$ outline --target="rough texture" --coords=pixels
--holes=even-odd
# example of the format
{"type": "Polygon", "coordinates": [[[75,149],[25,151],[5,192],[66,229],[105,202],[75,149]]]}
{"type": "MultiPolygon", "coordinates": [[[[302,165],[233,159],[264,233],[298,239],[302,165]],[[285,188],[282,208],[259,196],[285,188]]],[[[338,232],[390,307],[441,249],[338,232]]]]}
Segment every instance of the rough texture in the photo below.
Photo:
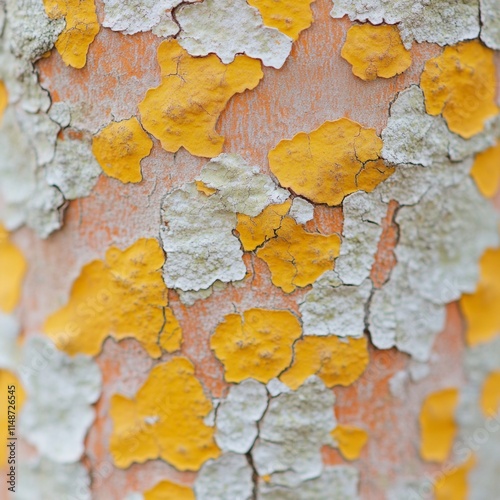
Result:
{"type": "Polygon", "coordinates": [[[226,399],[221,402],[217,408],[215,424],[217,429],[215,436],[215,440],[220,449],[225,452],[233,452],[243,454],[247,453],[252,446],[258,434],[258,430],[257,423],[261,418],[267,407],[267,392],[265,386],[250,378],[231,388],[226,399]]]}
{"type": "Polygon", "coordinates": [[[242,314],[230,314],[226,316],[223,322],[218,325],[210,340],[210,345],[218,359],[223,363],[225,370],[225,379],[230,382],[239,382],[248,378],[252,378],[265,383],[278,376],[290,363],[292,359],[292,346],[294,341],[301,336],[302,332],[300,323],[294,315],[288,311],[268,310],[255,308],[247,310],[242,314]]]}
{"type": "Polygon", "coordinates": [[[339,255],[340,239],[337,234],[327,235],[310,233],[305,230],[290,217],[284,217],[281,221],[280,227],[276,231],[276,237],[264,243],[262,247],[257,250],[256,255],[266,262],[271,272],[273,283],[288,293],[294,291],[296,287],[303,287],[311,284],[326,271],[333,269],[335,258],[339,255]]]}
{"type": "Polygon", "coordinates": [[[256,87],[263,76],[260,63],[245,56],[237,56],[231,64],[227,66],[221,62],[217,56],[211,55],[205,58],[192,57],[174,40],[167,40],[158,47],[158,61],[161,69],[162,79],[158,87],[148,90],[144,99],[139,105],[142,124],[147,131],[160,140],[162,147],[168,151],[177,152],[182,146],[195,156],[213,157],[221,153],[224,140],[215,130],[218,117],[233,95],[256,87]]]}
{"type": "Polygon", "coordinates": [[[90,45],[99,31],[99,27],[94,0],[43,0],[46,12],[51,19],[59,19],[64,18],[66,23],[65,27],[55,43],[57,49],[66,65],[76,68],[83,68],[86,63],[87,53],[90,45]]]}
{"type": "Polygon", "coordinates": [[[480,0],[481,24],[481,40],[489,47],[496,50],[500,50],[500,2],[497,0],[480,0]]]}
{"type": "Polygon", "coordinates": [[[351,20],[366,21],[377,25],[382,23],[393,24],[398,24],[405,47],[410,48],[413,41],[420,42],[430,42],[442,45],[451,45],[463,40],[476,38],[479,33],[479,0],[438,0],[431,2],[424,0],[368,0],[334,0],[331,14],[335,19],[348,15],[351,20]]]}
{"type": "Polygon", "coordinates": [[[363,337],[358,339],[342,339],[336,336],[325,337],[311,336],[304,336],[294,344],[294,357],[292,365],[280,376],[280,380],[295,391],[308,378],[313,375],[317,375],[328,388],[337,385],[348,386],[357,380],[363,373],[368,365],[369,359],[367,348],[367,339],[363,337]]]}
{"type": "Polygon", "coordinates": [[[15,497],[20,500],[43,500],[50,498],[89,500],[92,498],[90,488],[91,481],[87,470],[81,463],[67,464],[63,464],[57,463],[45,458],[27,463],[23,463],[20,467],[19,476],[23,478],[18,484],[18,490],[15,497]]]}
{"type": "Polygon", "coordinates": [[[23,359],[20,368],[22,382],[29,396],[23,410],[20,426],[20,431],[27,440],[35,446],[41,454],[54,462],[69,463],[78,461],[84,452],[84,438],[95,417],[95,412],[91,405],[100,397],[101,387],[101,374],[98,367],[92,359],[82,356],[71,358],[57,350],[51,342],[40,337],[30,339],[24,348],[23,359]]]}
{"type": "Polygon", "coordinates": [[[266,500],[272,500],[276,499],[285,500],[360,500],[358,492],[359,472],[353,467],[345,465],[339,465],[332,467],[326,468],[318,478],[313,479],[303,482],[299,486],[292,488],[262,484],[259,488],[259,498],[266,500]]]}
{"type": "Polygon", "coordinates": [[[97,182],[101,170],[91,150],[91,146],[89,140],[74,140],[68,138],[57,141],[54,159],[46,166],[46,175],[48,183],[58,187],[65,199],[71,200],[88,196],[97,182]]]}
{"type": "Polygon", "coordinates": [[[463,42],[454,47],[446,47],[442,54],[428,61],[421,76],[421,85],[425,98],[426,109],[428,113],[435,116],[441,114],[445,120],[450,130],[465,138],[469,138],[483,130],[485,125],[486,121],[498,113],[499,109],[495,102],[496,86],[496,77],[493,51],[483,46],[480,42],[475,40],[470,42],[463,42]]]}
{"type": "Polygon", "coordinates": [[[351,194],[344,199],[343,206],[344,221],[340,254],[335,263],[335,270],[340,280],[346,285],[359,285],[368,278],[374,262],[378,244],[382,231],[382,222],[387,210],[387,204],[382,201],[378,189],[372,193],[359,192],[351,194]]]}
{"type": "Polygon", "coordinates": [[[442,190],[436,187],[429,190],[417,205],[404,207],[399,210],[396,220],[400,229],[399,243],[396,249],[397,264],[388,283],[380,290],[375,291],[370,309],[369,324],[373,343],[380,348],[387,348],[394,345],[422,360],[427,360],[435,334],[444,326],[444,304],[458,299],[463,292],[472,292],[479,275],[477,260],[487,248],[498,244],[498,236],[496,228],[496,217],[490,205],[480,196],[471,180],[467,179],[459,184],[442,190]],[[470,206],[475,207],[474,212],[469,211],[470,206]]]}
{"type": "Polygon", "coordinates": [[[164,37],[176,35],[179,30],[179,26],[174,21],[171,15],[170,11],[184,1],[182,0],[135,0],[124,2],[117,0],[104,0],[104,7],[105,17],[102,26],[110,28],[114,31],[119,31],[131,35],[140,32],[152,30],[154,33],[164,37]]]}
{"type": "Polygon", "coordinates": [[[162,218],[165,224],[161,229],[161,236],[167,257],[164,269],[165,281],[173,288],[178,288],[185,291],[206,289],[217,281],[228,282],[242,279],[247,271],[242,260],[243,255],[238,239],[232,234],[237,224],[236,212],[256,217],[268,204],[283,202],[289,194],[278,188],[268,176],[259,173],[256,167],[251,167],[238,155],[223,154],[209,162],[202,170],[200,178],[203,183],[217,192],[209,196],[199,191],[195,183],[191,183],[167,195],[163,201],[162,218]]]}
{"type": "Polygon", "coordinates": [[[114,122],[108,125],[96,135],[94,136],[92,144],[92,151],[103,170],[109,176],[115,178],[125,183],[129,182],[136,183],[142,180],[141,166],[140,165],[142,159],[149,155],[153,146],[153,143],[136,118],[132,118],[118,122],[114,122]]]}
{"type": "Polygon", "coordinates": [[[110,448],[115,464],[124,469],[134,462],[142,463],[148,460],[161,458],[180,470],[198,470],[206,460],[217,457],[220,453],[213,440],[214,430],[203,422],[204,417],[210,412],[212,405],[203,392],[203,388],[194,375],[194,367],[187,358],[177,357],[158,365],[150,373],[148,379],[132,400],[122,395],[114,395],[111,401],[110,414],[114,424],[113,432],[110,443],[110,448]]]}
{"type": "Polygon", "coordinates": [[[269,162],[271,170],[278,179],[281,185],[291,189],[296,193],[316,203],[325,203],[331,206],[339,205],[347,194],[360,190],[370,191],[393,173],[393,169],[386,167],[380,157],[382,142],[373,129],[365,129],[361,125],[345,118],[330,122],[326,122],[317,129],[309,133],[301,132],[290,140],[282,140],[269,154],[269,162]]]}
{"type": "Polygon", "coordinates": [[[194,56],[205,56],[210,53],[215,53],[225,65],[234,61],[236,54],[243,53],[252,58],[261,59],[264,65],[279,68],[283,65],[291,50],[292,39],[276,29],[264,26],[259,10],[251,6],[244,0],[205,0],[201,3],[181,6],[175,13],[181,29],[178,39],[181,46],[194,56]],[[206,23],[206,19],[210,19],[210,23],[206,23]]]}
{"type": "Polygon", "coordinates": [[[367,279],[359,287],[342,284],[335,271],[324,273],[314,284],[312,290],[306,294],[299,308],[302,316],[304,332],[307,335],[336,335],[342,337],[362,337],[365,326],[365,306],[371,293],[372,285],[371,281],[367,279]]]}
{"type": "Polygon", "coordinates": [[[44,325],[44,331],[55,343],[61,349],[70,354],[81,353],[92,355],[98,354],[106,337],[113,336],[118,340],[129,337],[133,337],[140,341],[151,356],[160,357],[162,350],[158,344],[160,335],[165,325],[164,309],[167,305],[166,289],[161,274],[161,267],[164,262],[164,255],[156,239],[141,239],[123,251],[115,247],[109,248],[104,261],[96,260],[84,266],[79,277],[74,282],[68,303],[63,307],[49,316],[44,325]]]}
{"type": "Polygon", "coordinates": [[[215,460],[210,460],[203,466],[198,475],[194,487],[197,500],[211,500],[215,498],[218,500],[251,500],[253,497],[253,485],[252,476],[253,472],[245,456],[232,453],[227,453],[215,460]]]}
{"type": "Polygon", "coordinates": [[[296,487],[303,481],[320,476],[323,468],[320,452],[321,446],[331,442],[330,432],[335,426],[335,418],[333,412],[334,396],[317,377],[311,377],[295,392],[281,394],[271,400],[268,409],[261,422],[259,436],[253,449],[252,454],[255,467],[259,475],[270,475],[273,484],[296,487]]]}
{"type": "Polygon", "coordinates": [[[364,80],[373,80],[379,77],[390,78],[405,71],[411,64],[411,53],[404,48],[397,26],[373,26],[369,24],[352,26],[347,33],[346,41],[342,48],[341,54],[352,66],[353,74],[364,80]]]}
{"type": "Polygon", "coordinates": [[[299,37],[300,32],[308,28],[313,23],[313,14],[311,8],[311,4],[316,0],[248,0],[248,4],[258,9],[262,16],[264,24],[267,26],[276,28],[294,40],[299,37]]]}

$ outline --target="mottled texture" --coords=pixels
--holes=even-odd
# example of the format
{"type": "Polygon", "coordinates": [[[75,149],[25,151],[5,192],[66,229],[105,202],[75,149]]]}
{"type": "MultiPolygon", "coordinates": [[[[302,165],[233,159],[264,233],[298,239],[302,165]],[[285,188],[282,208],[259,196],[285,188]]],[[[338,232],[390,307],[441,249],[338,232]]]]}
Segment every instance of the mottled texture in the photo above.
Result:
{"type": "Polygon", "coordinates": [[[311,377],[295,392],[283,393],[272,399],[260,425],[259,437],[252,451],[254,465],[259,475],[271,475],[271,479],[274,484],[295,487],[305,480],[319,477],[323,469],[320,452],[321,446],[331,442],[330,432],[336,424],[333,412],[334,396],[317,377],[311,377]]]}
{"type": "Polygon", "coordinates": [[[438,43],[440,45],[451,45],[463,40],[476,38],[479,33],[479,0],[435,0],[431,2],[424,0],[334,0],[331,14],[335,19],[348,15],[351,20],[366,21],[376,25],[383,23],[392,24],[398,24],[404,44],[409,49],[413,41],[438,43]]]}
{"type": "Polygon", "coordinates": [[[23,385],[27,392],[28,398],[24,406],[20,422],[20,432],[28,441],[36,447],[40,454],[56,463],[67,463],[78,462],[84,451],[84,439],[95,418],[95,412],[92,406],[100,396],[101,388],[101,374],[98,367],[93,360],[82,355],[72,358],[57,350],[51,342],[44,338],[31,338],[24,347],[23,358],[19,369],[23,385]]]}
{"type": "Polygon", "coordinates": [[[231,63],[234,59],[236,54],[243,53],[252,58],[261,59],[264,65],[279,68],[283,65],[291,50],[292,39],[274,28],[269,28],[264,25],[259,11],[244,0],[205,0],[201,3],[181,6],[175,13],[181,29],[178,39],[181,46],[194,56],[204,56],[210,53],[216,53],[225,64],[231,63]],[[205,21],[210,18],[209,24],[205,21]]]}
{"type": "Polygon", "coordinates": [[[246,270],[242,260],[242,252],[239,241],[233,234],[237,223],[236,212],[256,217],[269,203],[278,203],[284,201],[288,195],[284,190],[278,188],[268,176],[258,173],[257,167],[250,167],[241,156],[224,154],[207,163],[199,176],[206,186],[218,191],[210,196],[199,191],[193,182],[165,196],[162,208],[162,218],[165,224],[161,229],[161,236],[167,257],[164,272],[165,281],[171,288],[178,288],[185,291],[206,289],[218,280],[225,282],[240,280],[245,276],[246,270]]]}

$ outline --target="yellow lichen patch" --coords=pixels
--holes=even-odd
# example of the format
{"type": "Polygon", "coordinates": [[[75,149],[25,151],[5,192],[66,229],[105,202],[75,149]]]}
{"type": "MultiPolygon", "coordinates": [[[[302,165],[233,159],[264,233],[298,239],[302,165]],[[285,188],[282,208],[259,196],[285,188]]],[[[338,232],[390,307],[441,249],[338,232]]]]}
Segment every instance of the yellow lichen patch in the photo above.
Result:
{"type": "Polygon", "coordinates": [[[490,148],[485,151],[478,154],[472,167],[471,174],[482,194],[487,197],[493,197],[498,190],[500,182],[500,141],[494,147],[490,148]]]}
{"type": "Polygon", "coordinates": [[[297,341],[294,347],[294,360],[292,365],[279,379],[294,390],[301,386],[306,379],[313,375],[318,375],[328,388],[337,385],[348,386],[357,380],[364,373],[369,361],[369,356],[367,348],[367,339],[363,337],[358,339],[354,338],[342,339],[336,336],[323,337],[317,336],[307,336],[297,341]]]}
{"type": "Polygon", "coordinates": [[[0,467],[4,467],[7,463],[10,453],[9,442],[8,438],[17,437],[16,429],[9,428],[10,423],[8,417],[8,406],[15,406],[10,410],[18,416],[25,400],[25,392],[17,377],[13,375],[10,371],[4,370],[0,370],[0,389],[3,396],[1,400],[0,409],[0,438],[4,444],[1,448],[0,457],[0,467]],[[15,434],[10,434],[11,429],[15,434]]]}
{"type": "Polygon", "coordinates": [[[26,262],[24,257],[20,250],[10,241],[8,233],[0,223],[0,311],[11,313],[18,303],[21,293],[21,287],[26,271],[26,262]]]}
{"type": "Polygon", "coordinates": [[[128,337],[137,338],[152,357],[159,357],[162,352],[157,340],[164,323],[163,309],[167,304],[167,292],[162,276],[161,269],[164,262],[164,254],[156,239],[140,239],[124,251],[114,247],[109,248],[104,261],[96,260],[84,266],[80,275],[73,284],[69,301],[66,305],[49,317],[45,324],[44,330],[59,348],[71,355],[78,353],[93,355],[99,354],[103,342],[108,335],[118,340],[128,337]]]}
{"type": "Polygon", "coordinates": [[[482,131],[486,121],[498,112],[498,108],[495,103],[496,81],[493,51],[484,46],[477,40],[462,42],[455,46],[447,46],[441,55],[428,61],[421,78],[421,87],[424,93],[427,112],[432,115],[442,114],[451,131],[468,138],[482,131]]]}
{"type": "Polygon", "coordinates": [[[211,196],[213,194],[217,192],[217,189],[208,187],[207,185],[202,182],[203,181],[196,180],[195,182],[197,190],[201,192],[207,196],[211,196]]]}
{"type": "Polygon", "coordinates": [[[489,374],[483,384],[481,396],[481,408],[483,413],[486,417],[490,417],[499,412],[500,408],[500,370],[489,374]]]}
{"type": "Polygon", "coordinates": [[[498,312],[500,308],[500,249],[489,249],[483,255],[480,262],[480,279],[475,291],[473,294],[464,294],[460,300],[460,304],[467,323],[466,336],[467,341],[470,346],[474,346],[480,343],[490,341],[500,333],[500,316],[498,312]]]}
{"type": "Polygon", "coordinates": [[[272,283],[288,293],[293,291],[298,287],[303,287],[311,284],[326,271],[334,269],[334,259],[339,255],[340,245],[340,239],[338,235],[324,235],[317,233],[309,233],[291,217],[285,217],[280,227],[276,232],[276,237],[270,240],[257,251],[256,255],[267,263],[272,275],[272,283]]]}
{"type": "Polygon", "coordinates": [[[358,459],[368,439],[368,433],[363,429],[349,425],[338,425],[331,433],[331,435],[335,440],[342,455],[348,460],[354,460],[358,459]]]}
{"type": "Polygon", "coordinates": [[[181,348],[182,340],[182,330],[180,325],[172,310],[168,306],[165,310],[165,324],[161,333],[159,341],[161,348],[167,352],[171,353],[176,351],[181,348]]]}
{"type": "Polygon", "coordinates": [[[276,231],[280,226],[284,217],[288,212],[292,203],[289,200],[281,204],[268,205],[260,214],[255,217],[251,217],[244,214],[238,214],[238,223],[236,228],[245,251],[252,251],[266,241],[272,238],[276,235],[276,231]]]}
{"type": "Polygon", "coordinates": [[[373,80],[378,77],[389,78],[401,73],[410,67],[412,61],[411,54],[404,46],[397,26],[389,25],[374,26],[368,23],[366,24],[353,26],[348,30],[346,40],[341,52],[342,57],[352,65],[353,74],[364,80],[373,80]]]}
{"type": "Polygon", "coordinates": [[[92,146],[92,150],[97,160],[106,174],[125,183],[136,183],[142,180],[141,168],[140,163],[143,158],[148,156],[153,146],[153,142],[148,135],[142,128],[138,120],[134,116],[132,118],[118,122],[109,124],[93,138],[92,146]]]}
{"type": "Polygon", "coordinates": [[[458,389],[451,388],[442,390],[431,394],[424,400],[421,410],[419,418],[421,434],[421,441],[420,452],[423,459],[427,461],[436,462],[444,462],[448,457],[457,431],[457,427],[454,416],[456,407],[458,402],[458,389]]]}
{"type": "Polygon", "coordinates": [[[166,480],[159,483],[154,487],[144,493],[144,500],[195,500],[194,492],[191,488],[184,486],[166,480]]]}
{"type": "Polygon", "coordinates": [[[252,378],[265,383],[277,376],[289,365],[292,359],[292,344],[301,334],[301,325],[295,316],[287,311],[266,310],[257,308],[245,311],[242,317],[239,313],[226,315],[224,321],[217,326],[210,343],[217,357],[223,364],[225,368],[225,379],[230,382],[239,382],[248,378],[252,378]]]}
{"type": "Polygon", "coordinates": [[[47,15],[52,19],[65,18],[66,25],[63,31],[58,38],[55,44],[56,48],[66,65],[76,68],[82,68],[85,66],[88,49],[90,45],[99,31],[99,27],[94,0],[43,0],[47,15]]]}
{"type": "Polygon", "coordinates": [[[434,491],[434,500],[466,500],[469,498],[468,491],[468,483],[467,478],[469,471],[475,466],[475,458],[471,457],[467,462],[454,468],[451,472],[447,473],[436,481],[434,491]]]}
{"type": "Polygon", "coordinates": [[[330,122],[326,122],[311,133],[300,133],[290,140],[282,140],[269,154],[270,167],[282,186],[290,188],[296,193],[316,203],[325,203],[331,206],[339,205],[345,196],[359,190],[369,192],[394,172],[394,168],[387,167],[381,159],[382,140],[377,136],[374,129],[365,129],[361,125],[346,118],[330,122]]]}
{"type": "Polygon", "coordinates": [[[316,0],[248,0],[248,3],[259,10],[262,16],[265,25],[276,28],[294,40],[299,37],[300,32],[308,28],[313,23],[313,16],[310,4],[316,0]]]}
{"type": "Polygon", "coordinates": [[[174,40],[166,40],[158,47],[158,59],[162,76],[161,84],[156,88],[148,90],[144,99],[139,105],[142,123],[147,131],[160,140],[163,148],[174,153],[183,147],[192,154],[197,156],[212,157],[217,156],[222,150],[224,139],[214,130],[220,114],[233,95],[255,88],[263,76],[260,62],[243,55],[236,56],[234,61],[226,66],[214,53],[205,57],[192,57],[174,40]]]}
{"type": "Polygon", "coordinates": [[[0,124],[6,108],[8,104],[8,92],[6,87],[3,81],[0,80],[0,124]]]}
{"type": "Polygon", "coordinates": [[[116,465],[121,468],[126,468],[134,462],[142,463],[148,460],[161,458],[179,470],[198,470],[206,460],[217,457],[220,452],[214,441],[214,428],[208,426],[204,423],[204,419],[212,409],[212,405],[205,395],[201,385],[194,375],[194,366],[187,358],[177,357],[152,369],[147,380],[132,400],[116,393],[111,400],[110,413],[114,426],[110,441],[110,449],[116,465]]]}

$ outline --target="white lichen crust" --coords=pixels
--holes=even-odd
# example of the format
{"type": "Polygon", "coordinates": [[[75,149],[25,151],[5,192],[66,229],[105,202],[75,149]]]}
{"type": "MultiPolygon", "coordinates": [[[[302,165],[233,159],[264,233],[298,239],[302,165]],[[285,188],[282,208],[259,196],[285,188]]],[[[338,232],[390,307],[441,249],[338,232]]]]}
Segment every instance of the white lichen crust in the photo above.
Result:
{"type": "Polygon", "coordinates": [[[98,366],[91,358],[81,355],[71,357],[60,351],[45,337],[32,337],[27,342],[23,350],[23,358],[19,370],[22,383],[27,393],[27,400],[22,411],[20,421],[20,433],[28,441],[35,446],[41,455],[60,464],[77,462],[84,452],[84,439],[95,418],[95,411],[92,405],[98,400],[101,390],[101,375],[98,366]]]}
{"type": "Polygon", "coordinates": [[[479,31],[479,0],[338,0],[333,0],[333,8],[330,15],[335,18],[340,18],[346,15],[353,21],[369,22],[376,25],[384,23],[389,24],[397,24],[400,30],[402,39],[406,47],[410,48],[413,41],[436,43],[440,45],[452,45],[464,40],[477,38],[479,31]]]}
{"type": "Polygon", "coordinates": [[[224,64],[228,64],[232,62],[237,54],[243,53],[252,58],[261,59],[264,65],[276,68],[281,68],[291,51],[292,39],[274,28],[267,27],[263,24],[262,17],[258,9],[252,7],[244,0],[205,0],[202,2],[189,5],[183,5],[176,10],[176,17],[181,29],[178,39],[181,46],[194,56],[203,56],[213,53],[217,54],[224,64]]]}
{"type": "Polygon", "coordinates": [[[288,196],[288,192],[276,186],[270,177],[259,173],[257,167],[250,167],[239,155],[221,154],[206,164],[200,175],[200,180],[208,187],[216,190],[215,194],[207,195],[199,191],[194,182],[174,191],[166,196],[162,205],[162,219],[164,223],[160,232],[164,249],[167,255],[164,271],[165,281],[169,287],[189,291],[196,291],[210,287],[218,280],[225,283],[243,279],[246,273],[246,268],[242,260],[243,253],[240,242],[233,233],[237,223],[237,212],[256,217],[268,204],[284,202],[288,196]]]}

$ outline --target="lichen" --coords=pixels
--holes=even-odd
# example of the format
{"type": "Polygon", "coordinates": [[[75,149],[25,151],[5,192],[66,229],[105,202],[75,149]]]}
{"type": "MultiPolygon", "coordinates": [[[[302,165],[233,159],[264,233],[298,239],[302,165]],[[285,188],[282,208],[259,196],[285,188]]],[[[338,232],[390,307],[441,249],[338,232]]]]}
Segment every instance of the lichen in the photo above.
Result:
{"type": "Polygon", "coordinates": [[[441,114],[446,121],[450,130],[465,138],[469,138],[483,130],[487,120],[498,113],[499,109],[495,102],[496,84],[496,78],[493,51],[484,47],[479,41],[474,40],[445,48],[442,54],[427,61],[421,77],[421,85],[425,98],[426,109],[429,114],[436,116],[441,114]]]}
{"type": "Polygon", "coordinates": [[[292,292],[298,287],[303,287],[311,284],[325,272],[333,269],[335,258],[339,255],[340,245],[340,239],[337,234],[327,235],[308,232],[291,217],[284,217],[280,226],[276,231],[276,237],[268,240],[256,253],[259,258],[265,261],[271,272],[273,284],[279,287],[286,293],[292,292]]]}
{"type": "Polygon", "coordinates": [[[131,119],[111,123],[93,137],[92,146],[92,151],[103,170],[109,176],[115,178],[124,183],[136,183],[142,180],[141,166],[140,165],[142,159],[149,155],[153,146],[153,143],[136,118],[132,117],[131,119]]]}
{"type": "Polygon", "coordinates": [[[226,315],[224,321],[218,325],[210,340],[210,344],[218,359],[223,363],[225,370],[225,379],[230,382],[239,382],[249,378],[266,383],[281,373],[285,368],[289,366],[292,359],[292,346],[294,341],[302,335],[301,326],[297,318],[289,311],[257,309],[248,309],[242,314],[232,314],[226,315]]]}
{"type": "Polygon", "coordinates": [[[405,46],[409,49],[413,41],[436,43],[440,45],[451,45],[463,40],[469,40],[477,37],[479,33],[479,0],[435,0],[431,2],[424,0],[372,0],[368,2],[364,0],[334,0],[331,16],[335,18],[340,18],[347,14],[352,21],[369,22],[376,25],[383,23],[398,25],[405,46]]]}
{"type": "Polygon", "coordinates": [[[336,336],[325,337],[311,336],[305,336],[294,343],[294,356],[292,365],[280,377],[281,381],[294,390],[301,386],[311,375],[317,375],[328,388],[337,385],[347,386],[355,382],[363,373],[368,365],[369,359],[367,348],[367,339],[363,337],[358,339],[342,339],[336,336]]]}
{"type": "Polygon", "coordinates": [[[198,470],[205,461],[218,456],[219,451],[214,441],[214,430],[203,422],[204,417],[210,412],[212,405],[204,393],[201,385],[194,375],[194,366],[187,358],[177,357],[156,366],[151,371],[147,380],[132,399],[119,395],[114,395],[111,400],[110,414],[114,425],[110,441],[110,448],[115,464],[124,469],[134,462],[142,463],[159,457],[180,470],[198,470]]]}
{"type": "Polygon", "coordinates": [[[21,289],[27,266],[26,261],[23,254],[15,244],[10,241],[9,234],[0,223],[0,276],[2,276],[0,283],[0,311],[7,313],[12,312],[18,304],[21,294],[21,289]]]}
{"type": "Polygon", "coordinates": [[[451,388],[441,390],[428,395],[423,402],[419,418],[421,436],[420,449],[420,453],[423,459],[427,461],[442,463],[448,458],[457,432],[457,427],[455,419],[455,412],[458,402],[458,389],[451,388]]]}
{"type": "Polygon", "coordinates": [[[70,463],[78,461],[84,452],[84,439],[95,418],[95,412],[92,406],[100,396],[101,388],[101,373],[96,363],[88,357],[80,355],[72,358],[57,350],[48,339],[41,337],[33,337],[28,340],[23,350],[23,357],[19,369],[23,385],[27,393],[27,398],[20,420],[20,432],[27,441],[34,445],[41,455],[56,463],[70,463]]]}
{"type": "Polygon", "coordinates": [[[50,316],[45,323],[44,330],[47,335],[54,340],[57,347],[72,355],[76,353],[95,355],[99,353],[106,336],[112,336],[118,340],[129,337],[137,338],[152,357],[159,357],[162,351],[158,343],[158,338],[162,331],[164,323],[164,309],[167,305],[166,288],[161,275],[161,267],[164,262],[164,255],[156,239],[141,239],[123,251],[116,247],[109,248],[104,261],[95,260],[84,266],[79,276],[73,285],[68,303],[50,316]]]}
{"type": "Polygon", "coordinates": [[[66,26],[55,43],[56,48],[66,65],[79,69],[85,67],[89,47],[94,40],[99,31],[99,27],[94,0],[43,0],[47,15],[52,19],[59,19],[64,18],[66,22],[66,26]]]}
{"type": "Polygon", "coordinates": [[[158,87],[148,90],[144,99],[139,105],[142,124],[147,131],[160,140],[163,148],[173,153],[183,147],[192,154],[198,156],[213,157],[221,153],[224,140],[215,130],[218,118],[233,95],[255,88],[263,76],[260,62],[243,55],[236,56],[233,62],[228,65],[223,64],[216,55],[211,54],[203,58],[193,57],[174,40],[166,40],[158,47],[158,60],[161,71],[161,82],[158,87]]]}
{"type": "Polygon", "coordinates": [[[224,64],[232,63],[235,59],[236,54],[244,54],[252,58],[261,59],[264,65],[280,69],[291,51],[292,39],[276,29],[265,26],[259,10],[251,6],[244,0],[205,0],[200,3],[182,5],[176,11],[176,18],[181,28],[178,38],[180,45],[190,54],[194,56],[205,56],[214,52],[224,64]],[[205,19],[210,19],[210,23],[206,23],[205,19]]]}
{"type": "Polygon", "coordinates": [[[386,166],[380,157],[382,146],[382,142],[373,129],[365,129],[361,125],[346,118],[330,122],[326,122],[317,129],[309,133],[300,132],[292,140],[283,140],[268,154],[270,167],[282,186],[290,188],[296,193],[315,203],[325,203],[331,206],[339,205],[346,195],[359,190],[370,191],[394,172],[393,168],[386,166]]]}
{"type": "Polygon", "coordinates": [[[410,52],[404,47],[397,27],[388,25],[376,26],[370,24],[354,25],[348,30],[345,43],[342,48],[341,55],[352,67],[353,74],[364,80],[370,81],[379,77],[384,78],[390,78],[405,71],[410,67],[412,60],[410,52]]]}

